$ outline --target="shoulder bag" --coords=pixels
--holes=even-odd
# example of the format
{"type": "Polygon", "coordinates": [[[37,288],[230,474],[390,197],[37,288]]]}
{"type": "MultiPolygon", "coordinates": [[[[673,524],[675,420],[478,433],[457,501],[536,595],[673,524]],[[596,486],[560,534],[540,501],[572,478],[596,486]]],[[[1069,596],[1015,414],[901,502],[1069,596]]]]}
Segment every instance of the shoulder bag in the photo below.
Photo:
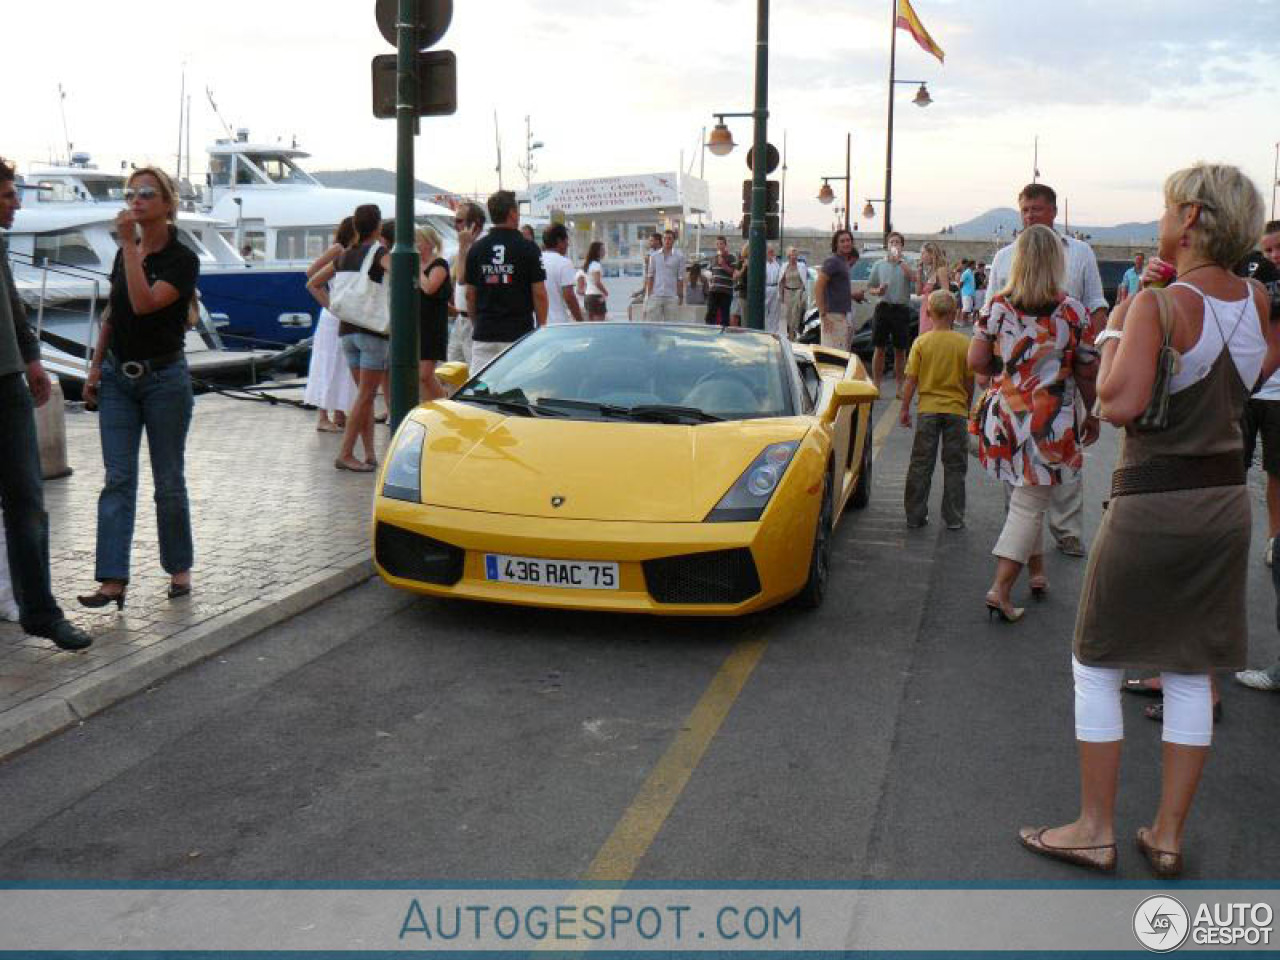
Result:
{"type": "Polygon", "coordinates": [[[1167,428],[1171,382],[1181,365],[1181,356],[1171,344],[1174,316],[1168,293],[1164,288],[1154,288],[1154,292],[1159,310],[1159,320],[1163,335],[1163,341],[1157,356],[1156,371],[1151,398],[1146,408],[1130,425],[1138,432],[1158,432],[1167,428]]]}
{"type": "Polygon", "coordinates": [[[386,284],[374,282],[368,274],[382,248],[380,244],[373,243],[358,272],[339,271],[335,273],[330,283],[330,311],[342,321],[372,333],[385,336],[389,330],[390,316],[386,284]]]}

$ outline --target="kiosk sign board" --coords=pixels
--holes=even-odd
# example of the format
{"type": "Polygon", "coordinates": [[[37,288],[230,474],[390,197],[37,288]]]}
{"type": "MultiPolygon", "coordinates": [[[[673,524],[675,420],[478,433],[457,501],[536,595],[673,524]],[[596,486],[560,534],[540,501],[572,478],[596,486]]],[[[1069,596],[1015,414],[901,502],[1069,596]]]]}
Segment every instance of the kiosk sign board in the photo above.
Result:
{"type": "Polygon", "coordinates": [[[677,209],[681,202],[679,176],[674,172],[538,183],[532,186],[529,192],[531,214],[535,217],[547,217],[553,209],[569,215],[591,215],[622,211],[661,208],[677,209]]]}

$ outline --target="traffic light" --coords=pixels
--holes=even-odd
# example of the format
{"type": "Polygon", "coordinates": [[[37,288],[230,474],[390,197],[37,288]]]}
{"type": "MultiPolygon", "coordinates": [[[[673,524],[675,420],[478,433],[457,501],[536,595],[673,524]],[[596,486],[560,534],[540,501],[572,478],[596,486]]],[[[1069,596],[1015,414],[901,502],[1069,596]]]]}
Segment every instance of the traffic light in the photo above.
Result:
{"type": "MultiPolygon", "coordinates": [[[[766,180],[766,205],[765,209],[767,214],[775,214],[779,212],[780,192],[780,183],[776,180],[766,180]]],[[[751,179],[743,180],[742,193],[742,213],[751,214],[753,183],[751,179]]]]}

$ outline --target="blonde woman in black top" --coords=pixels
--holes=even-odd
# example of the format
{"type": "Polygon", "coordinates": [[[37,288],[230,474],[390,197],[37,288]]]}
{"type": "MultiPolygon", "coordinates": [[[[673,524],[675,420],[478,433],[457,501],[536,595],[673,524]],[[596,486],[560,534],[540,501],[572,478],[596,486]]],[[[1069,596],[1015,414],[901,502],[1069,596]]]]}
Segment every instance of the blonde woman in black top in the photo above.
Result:
{"type": "Polygon", "coordinates": [[[184,353],[188,317],[199,273],[199,258],[179,241],[174,224],[178,200],[172,181],[162,170],[150,167],[133,171],[125,187],[126,208],[116,216],[117,238],[121,245],[112,270],[108,320],[103,325],[84,388],[85,401],[97,402],[106,481],[98,503],[95,577],[100,587],[77,600],[86,607],[124,606],[135,520],[139,447],[144,430],[147,436],[153,475],[161,565],[170,576],[169,599],[189,595],[194,551],[184,467],[185,442],[193,411],[192,384],[184,353]]]}

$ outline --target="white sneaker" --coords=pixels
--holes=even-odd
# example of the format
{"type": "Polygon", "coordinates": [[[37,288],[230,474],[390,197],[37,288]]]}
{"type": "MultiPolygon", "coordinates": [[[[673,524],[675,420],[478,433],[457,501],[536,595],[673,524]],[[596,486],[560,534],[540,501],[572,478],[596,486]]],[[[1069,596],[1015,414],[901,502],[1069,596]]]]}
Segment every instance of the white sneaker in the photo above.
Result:
{"type": "Polygon", "coordinates": [[[1280,690],[1280,680],[1275,679],[1268,670],[1247,670],[1235,673],[1235,679],[1241,684],[1254,689],[1265,691],[1273,691],[1280,690]]]}

